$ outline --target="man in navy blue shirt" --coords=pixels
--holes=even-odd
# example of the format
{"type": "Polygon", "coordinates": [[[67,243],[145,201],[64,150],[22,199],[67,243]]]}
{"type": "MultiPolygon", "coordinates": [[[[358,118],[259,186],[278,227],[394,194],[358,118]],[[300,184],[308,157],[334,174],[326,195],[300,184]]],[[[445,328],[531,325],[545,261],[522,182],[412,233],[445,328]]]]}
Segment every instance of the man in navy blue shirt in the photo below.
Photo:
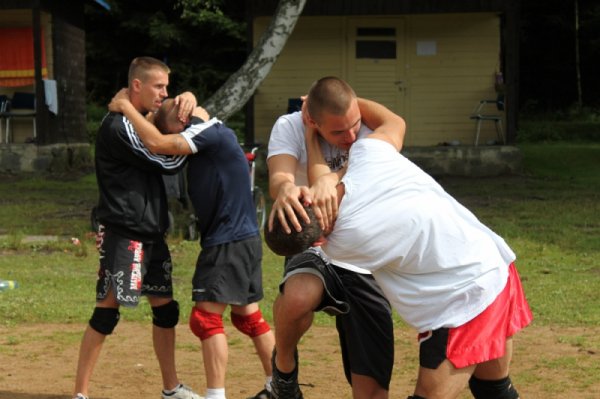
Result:
{"type": "Polygon", "coordinates": [[[190,319],[190,329],[201,339],[207,383],[207,399],[225,399],[225,372],[228,355],[228,347],[223,327],[222,315],[226,307],[231,306],[231,323],[243,333],[251,337],[261,361],[267,378],[265,389],[255,396],[261,399],[270,398],[270,383],[272,372],[270,360],[274,344],[274,335],[258,308],[258,301],[263,298],[261,262],[262,258],[262,243],[250,187],[250,178],[247,160],[237,141],[235,133],[214,117],[210,121],[207,112],[198,106],[189,120],[178,119],[178,109],[173,100],[165,100],[157,113],[153,124],[136,112],[129,100],[126,90],[122,90],[109,105],[110,110],[122,112],[129,118],[145,146],[153,153],[174,155],[193,154],[189,157],[188,176],[188,192],[198,218],[202,250],[198,259],[194,276],[192,298],[195,303],[190,319]]]}

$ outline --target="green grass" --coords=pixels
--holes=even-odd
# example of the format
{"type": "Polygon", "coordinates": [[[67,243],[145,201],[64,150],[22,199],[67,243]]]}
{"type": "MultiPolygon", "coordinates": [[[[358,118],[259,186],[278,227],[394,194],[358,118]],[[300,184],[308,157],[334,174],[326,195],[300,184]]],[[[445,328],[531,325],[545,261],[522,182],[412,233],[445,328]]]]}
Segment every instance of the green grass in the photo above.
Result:
{"type": "Polygon", "coordinates": [[[91,174],[76,181],[63,182],[44,178],[34,178],[11,183],[0,184],[0,234],[23,235],[39,234],[58,235],[80,235],[89,231],[91,209],[98,201],[98,192],[95,175],[91,174]]]}
{"type": "Polygon", "coordinates": [[[454,183],[447,190],[466,205],[476,216],[504,238],[517,255],[516,265],[522,278],[525,292],[534,313],[534,324],[562,326],[591,326],[600,325],[600,295],[597,288],[600,282],[600,180],[600,144],[560,144],[520,144],[524,155],[525,174],[519,179],[482,179],[454,183]]]}
{"type": "MultiPolygon", "coordinates": [[[[477,179],[442,178],[441,184],[491,228],[505,238],[517,255],[516,265],[522,278],[525,291],[535,316],[533,324],[556,326],[600,326],[600,235],[600,144],[557,144],[521,144],[525,161],[525,171],[521,176],[477,179]]],[[[98,198],[94,175],[66,182],[31,179],[0,185],[0,233],[8,236],[0,240],[0,279],[18,280],[19,286],[17,290],[0,293],[0,322],[8,326],[41,322],[81,323],[88,320],[94,305],[94,291],[98,259],[93,238],[85,235],[90,232],[89,213],[98,198]],[[52,234],[67,237],[76,236],[83,242],[82,248],[63,240],[56,243],[20,244],[20,238],[27,234],[52,234]]],[[[174,265],[175,296],[182,306],[182,319],[186,319],[191,309],[191,281],[197,256],[200,249],[198,243],[182,240],[190,210],[179,209],[176,201],[170,204],[176,218],[177,230],[169,239],[174,265]]],[[[283,259],[264,246],[263,275],[265,299],[259,304],[267,320],[272,321],[272,309],[282,272],[283,259]]],[[[138,310],[123,309],[123,319],[136,321],[150,321],[151,311],[147,302],[143,300],[138,310]]],[[[334,319],[318,312],[314,320],[316,325],[333,326],[334,319]]],[[[404,325],[396,314],[396,326],[404,325]]]]}

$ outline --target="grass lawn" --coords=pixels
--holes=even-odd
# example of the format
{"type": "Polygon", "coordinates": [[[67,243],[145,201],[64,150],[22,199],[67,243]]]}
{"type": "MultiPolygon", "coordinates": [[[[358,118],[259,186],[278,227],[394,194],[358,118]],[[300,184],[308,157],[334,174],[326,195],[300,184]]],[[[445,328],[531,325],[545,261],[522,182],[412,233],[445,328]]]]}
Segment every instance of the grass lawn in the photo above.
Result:
{"type": "MultiPolygon", "coordinates": [[[[554,144],[525,144],[520,146],[524,153],[525,172],[518,176],[474,179],[464,178],[442,178],[441,184],[491,228],[505,238],[517,255],[517,264],[525,291],[535,316],[534,324],[556,326],[600,326],[600,295],[597,288],[600,280],[600,144],[554,144]]],[[[94,305],[94,287],[96,282],[97,258],[94,239],[90,233],[90,210],[98,199],[94,175],[90,175],[73,181],[30,179],[0,184],[0,245],[0,280],[16,280],[20,284],[17,290],[0,293],[1,324],[12,325],[42,322],[87,322],[94,305]],[[19,242],[23,235],[48,234],[79,238],[83,245],[79,247],[68,242],[24,244],[19,242]]],[[[177,202],[171,202],[171,208],[176,217],[177,230],[169,239],[174,263],[175,295],[182,305],[182,319],[186,319],[191,307],[191,280],[199,247],[198,243],[183,240],[183,233],[190,210],[183,210],[177,202]]],[[[264,245],[263,272],[265,295],[260,307],[268,320],[272,317],[272,307],[282,270],[282,258],[275,255],[264,245]]],[[[151,320],[151,310],[144,300],[141,305],[142,311],[123,310],[122,317],[127,320],[151,320]]],[[[333,319],[317,313],[315,319],[316,325],[333,325],[333,319]]],[[[403,324],[396,314],[396,324],[403,324]]]]}

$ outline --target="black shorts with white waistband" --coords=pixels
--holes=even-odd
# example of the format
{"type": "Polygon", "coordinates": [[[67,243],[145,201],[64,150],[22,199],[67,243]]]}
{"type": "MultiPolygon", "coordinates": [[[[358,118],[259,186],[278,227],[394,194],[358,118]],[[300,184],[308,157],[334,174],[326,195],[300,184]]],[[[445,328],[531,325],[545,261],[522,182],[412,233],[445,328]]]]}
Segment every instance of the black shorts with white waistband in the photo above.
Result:
{"type": "Polygon", "coordinates": [[[284,277],[279,287],[280,292],[284,293],[284,285],[287,279],[296,274],[309,273],[320,278],[324,286],[323,299],[315,311],[322,311],[336,317],[336,326],[339,334],[344,368],[347,380],[352,385],[351,373],[372,377],[385,389],[389,390],[394,358],[394,338],[391,306],[371,274],[360,274],[334,265],[326,261],[315,250],[308,250],[286,260],[284,277]]]}
{"type": "Polygon", "coordinates": [[[226,243],[204,248],[199,255],[194,276],[192,281],[193,287],[192,300],[196,302],[213,302],[244,306],[253,303],[257,302],[263,298],[261,260],[262,262],[262,241],[260,234],[253,237],[234,242],[226,243]]]}

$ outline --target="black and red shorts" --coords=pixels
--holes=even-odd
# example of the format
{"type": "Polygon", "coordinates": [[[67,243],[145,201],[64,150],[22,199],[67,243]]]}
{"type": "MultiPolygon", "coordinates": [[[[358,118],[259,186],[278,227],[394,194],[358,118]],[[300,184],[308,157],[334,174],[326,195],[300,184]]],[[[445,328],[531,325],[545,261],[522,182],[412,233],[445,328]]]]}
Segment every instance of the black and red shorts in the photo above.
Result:
{"type": "Polygon", "coordinates": [[[165,298],[172,298],[173,290],[171,277],[172,267],[169,249],[165,241],[155,244],[147,244],[127,238],[104,228],[104,226],[100,226],[97,238],[97,248],[100,254],[100,261],[96,291],[96,302],[104,301],[112,285],[115,298],[120,305],[131,308],[136,308],[139,302],[140,296],[145,296],[165,298]]]}
{"type": "Polygon", "coordinates": [[[525,298],[518,273],[513,263],[509,267],[509,276],[505,287],[495,300],[479,315],[465,324],[455,328],[441,328],[436,330],[420,333],[418,337],[420,344],[420,365],[425,368],[436,369],[447,358],[457,369],[499,358],[504,356],[506,340],[530,323],[533,318],[530,308],[525,298]]]}

